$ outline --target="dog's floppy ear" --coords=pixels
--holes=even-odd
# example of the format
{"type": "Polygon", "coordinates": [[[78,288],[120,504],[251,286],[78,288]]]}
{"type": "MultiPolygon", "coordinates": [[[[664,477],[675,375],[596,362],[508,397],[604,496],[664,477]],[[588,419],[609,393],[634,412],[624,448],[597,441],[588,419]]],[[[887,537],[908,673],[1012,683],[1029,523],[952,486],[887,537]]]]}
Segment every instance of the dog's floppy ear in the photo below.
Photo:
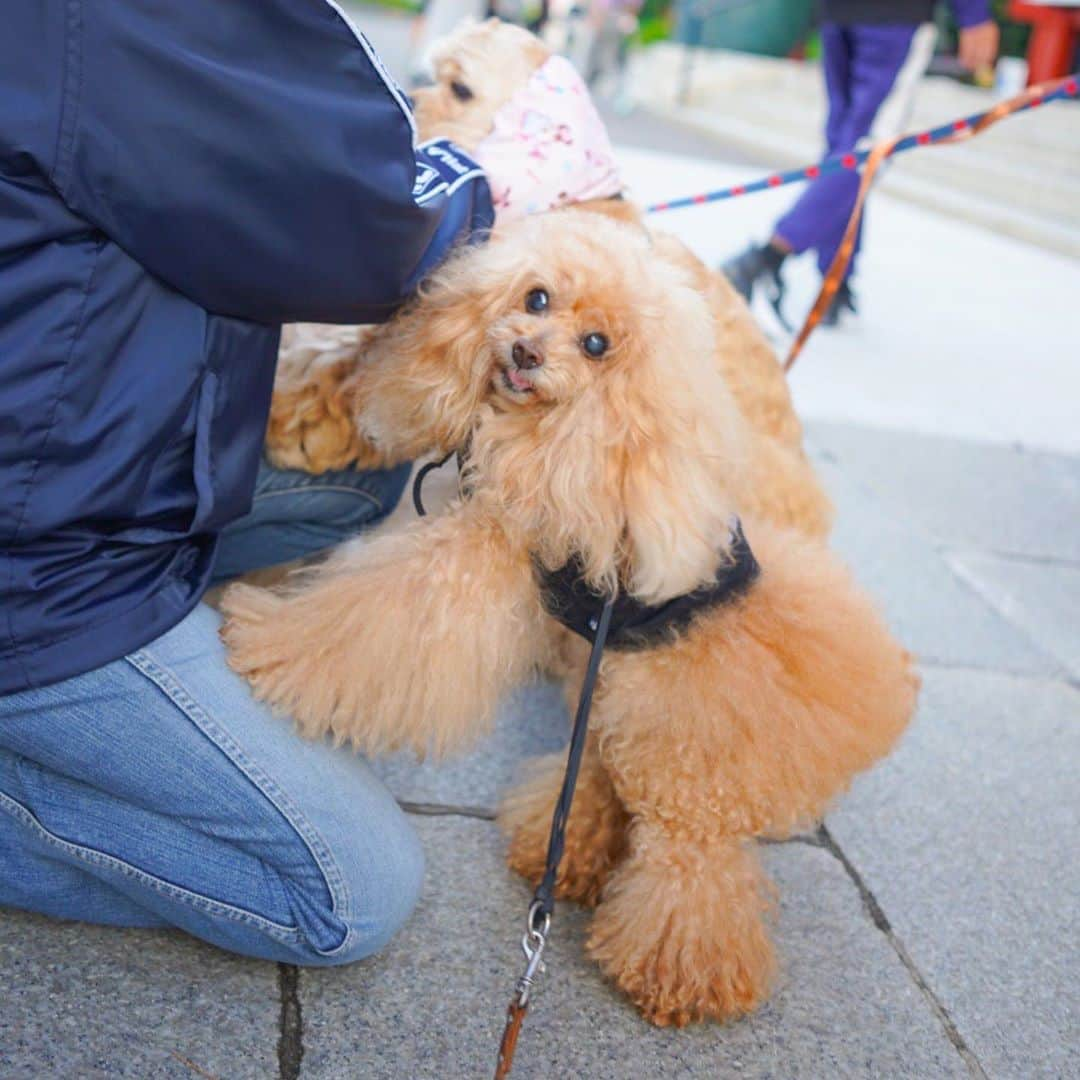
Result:
{"type": "Polygon", "coordinates": [[[632,376],[627,403],[627,439],[621,473],[621,497],[627,540],[627,583],[635,595],[655,603],[686,592],[711,578],[729,546],[734,472],[741,468],[739,426],[742,422],[718,367],[713,321],[701,295],[680,283],[669,288],[659,314],[650,321],[651,331],[633,346],[640,352],[627,371],[632,376]]]}
{"type": "Polygon", "coordinates": [[[465,441],[490,384],[491,364],[486,341],[487,331],[526,272],[514,261],[512,247],[496,235],[483,247],[465,247],[425,280],[417,297],[391,320],[373,332],[377,348],[368,350],[381,361],[364,376],[369,398],[377,396],[384,385],[396,402],[409,402],[408,427],[430,432],[433,446],[460,447],[465,441]]]}

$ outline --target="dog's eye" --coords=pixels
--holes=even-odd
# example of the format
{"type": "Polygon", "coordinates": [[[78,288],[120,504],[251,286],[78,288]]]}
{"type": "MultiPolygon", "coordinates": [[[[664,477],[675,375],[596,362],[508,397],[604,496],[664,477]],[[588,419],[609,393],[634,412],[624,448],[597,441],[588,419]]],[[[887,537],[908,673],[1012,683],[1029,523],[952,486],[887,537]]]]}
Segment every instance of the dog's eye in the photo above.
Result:
{"type": "Polygon", "coordinates": [[[450,89],[453,94],[459,101],[464,102],[471,100],[474,96],[473,92],[468,86],[461,82],[455,80],[450,83],[450,89]]]}
{"type": "Polygon", "coordinates": [[[544,289],[534,288],[527,295],[525,299],[525,308],[529,313],[539,314],[545,312],[549,306],[549,295],[544,289]]]}
{"type": "Polygon", "coordinates": [[[609,347],[609,339],[604,335],[597,332],[592,332],[582,337],[581,344],[583,350],[590,358],[597,359],[603,356],[609,347]]]}

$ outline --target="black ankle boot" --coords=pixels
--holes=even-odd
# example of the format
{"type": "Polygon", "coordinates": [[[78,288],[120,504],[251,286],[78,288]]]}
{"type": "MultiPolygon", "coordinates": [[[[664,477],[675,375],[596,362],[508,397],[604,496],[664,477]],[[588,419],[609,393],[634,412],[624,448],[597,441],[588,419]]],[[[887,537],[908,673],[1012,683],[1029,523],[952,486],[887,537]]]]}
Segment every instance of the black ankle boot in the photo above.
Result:
{"type": "Polygon", "coordinates": [[[857,313],[855,297],[848,281],[844,281],[840,285],[829,306],[822,317],[821,325],[831,327],[838,326],[842,311],[847,311],[853,314],[857,313]]]}
{"type": "Polygon", "coordinates": [[[766,290],[766,297],[784,328],[791,330],[780,308],[785,294],[785,287],[780,270],[786,254],[769,244],[759,246],[753,244],[743,252],[724,262],[720,267],[721,271],[749,304],[752,300],[755,285],[761,280],[766,290]]]}

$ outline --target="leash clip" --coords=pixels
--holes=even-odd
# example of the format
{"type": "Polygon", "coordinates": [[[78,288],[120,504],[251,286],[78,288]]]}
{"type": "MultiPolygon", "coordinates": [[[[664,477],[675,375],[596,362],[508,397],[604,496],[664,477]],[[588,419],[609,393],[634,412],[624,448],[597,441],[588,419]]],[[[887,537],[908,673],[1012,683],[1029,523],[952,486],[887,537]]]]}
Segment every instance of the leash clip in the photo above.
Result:
{"type": "Polygon", "coordinates": [[[527,961],[526,968],[516,985],[515,990],[519,1007],[523,1008],[527,1006],[530,994],[537,975],[547,971],[542,959],[551,919],[550,913],[543,912],[539,901],[534,901],[530,907],[527,919],[527,928],[520,944],[527,961]]]}

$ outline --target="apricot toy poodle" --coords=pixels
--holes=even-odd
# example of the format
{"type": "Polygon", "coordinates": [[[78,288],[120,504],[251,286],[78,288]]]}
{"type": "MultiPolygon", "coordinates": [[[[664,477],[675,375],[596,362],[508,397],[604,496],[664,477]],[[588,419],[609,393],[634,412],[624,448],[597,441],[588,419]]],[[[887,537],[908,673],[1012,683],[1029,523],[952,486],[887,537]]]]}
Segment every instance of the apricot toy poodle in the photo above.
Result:
{"type": "MultiPolygon", "coordinates": [[[[707,586],[737,560],[738,517],[761,571],[746,585],[648,640],[613,645],[603,662],[556,895],[595,906],[587,951],[653,1023],[677,1025],[746,1013],[767,997],[776,965],[769,931],[772,888],[758,861],[753,838],[786,836],[816,820],[852,777],[889,751],[910,719],[918,686],[908,658],[860,590],[821,542],[753,516],[747,448],[751,430],[714,358],[741,345],[724,337],[692,272],[639,228],[577,211],[558,211],[509,224],[485,246],[465,250],[433,275],[420,297],[392,322],[371,332],[363,362],[343,386],[362,464],[381,465],[468,446],[463,492],[442,515],[418,520],[402,532],[348,545],[280,594],[235,584],[223,598],[230,662],[262,699],[291,716],[310,737],[328,734],[372,755],[402,748],[440,755],[462,749],[489,729],[500,698],[541,671],[560,672],[576,697],[589,645],[552,616],[542,575],[573,563],[587,588],[613,590],[658,610],[707,586]]],[[[531,778],[507,797],[500,815],[513,868],[534,882],[540,877],[565,755],[536,761],[531,778]]]]}

